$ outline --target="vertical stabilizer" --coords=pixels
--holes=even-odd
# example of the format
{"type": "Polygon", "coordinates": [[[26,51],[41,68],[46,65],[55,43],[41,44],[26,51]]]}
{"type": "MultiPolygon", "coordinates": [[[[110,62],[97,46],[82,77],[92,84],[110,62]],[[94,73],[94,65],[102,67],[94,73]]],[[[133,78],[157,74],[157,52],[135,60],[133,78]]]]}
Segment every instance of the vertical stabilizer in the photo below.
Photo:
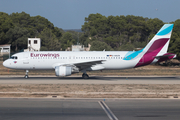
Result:
{"type": "Polygon", "coordinates": [[[144,50],[148,52],[156,52],[167,53],[167,51],[169,44],[170,39],[173,27],[173,24],[165,24],[152,39],[147,45],[144,50]]]}
{"type": "Polygon", "coordinates": [[[150,64],[154,61],[156,56],[161,56],[167,53],[167,50],[168,48],[171,35],[172,34],[173,24],[165,24],[152,39],[143,50],[143,53],[142,57],[135,67],[143,66],[146,65],[150,64]]]}

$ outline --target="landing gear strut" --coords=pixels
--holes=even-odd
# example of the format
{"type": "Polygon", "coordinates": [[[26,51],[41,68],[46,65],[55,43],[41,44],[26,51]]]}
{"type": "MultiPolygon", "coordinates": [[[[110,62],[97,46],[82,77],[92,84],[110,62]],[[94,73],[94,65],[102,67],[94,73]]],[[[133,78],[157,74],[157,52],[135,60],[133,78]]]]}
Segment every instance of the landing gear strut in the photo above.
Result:
{"type": "Polygon", "coordinates": [[[28,76],[28,72],[30,71],[26,70],[26,74],[25,74],[24,78],[27,78],[25,79],[30,78],[28,76]]]}
{"type": "Polygon", "coordinates": [[[88,74],[84,73],[83,72],[82,76],[84,79],[88,79],[89,78],[88,74]]]}

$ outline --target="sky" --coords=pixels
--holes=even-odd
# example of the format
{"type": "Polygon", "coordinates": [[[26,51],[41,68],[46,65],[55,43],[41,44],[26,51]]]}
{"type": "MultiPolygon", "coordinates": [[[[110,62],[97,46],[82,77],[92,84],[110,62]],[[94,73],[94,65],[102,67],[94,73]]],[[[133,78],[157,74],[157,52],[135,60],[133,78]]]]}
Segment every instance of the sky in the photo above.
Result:
{"type": "Polygon", "coordinates": [[[54,24],[54,26],[59,28],[66,29],[81,29],[81,28],[85,21],[84,21],[86,16],[87,18],[89,14],[94,14],[99,13],[107,17],[111,15],[113,16],[128,15],[140,16],[145,17],[152,18],[158,18],[164,22],[171,22],[180,19],[180,0],[0,0],[0,12],[4,12],[9,14],[16,13],[16,12],[20,13],[23,11],[30,15],[31,16],[35,16],[39,15],[46,18],[47,19],[54,24]]]}

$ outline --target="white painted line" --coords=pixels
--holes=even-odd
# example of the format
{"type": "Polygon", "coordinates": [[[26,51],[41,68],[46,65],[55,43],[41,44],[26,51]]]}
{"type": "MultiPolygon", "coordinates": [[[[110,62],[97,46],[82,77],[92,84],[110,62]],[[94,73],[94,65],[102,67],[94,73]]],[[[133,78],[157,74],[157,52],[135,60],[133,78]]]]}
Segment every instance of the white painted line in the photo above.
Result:
{"type": "Polygon", "coordinates": [[[110,120],[118,120],[118,119],[112,112],[109,108],[105,103],[104,101],[98,101],[98,102],[107,115],[108,116],[110,120]]]}
{"type": "Polygon", "coordinates": [[[114,120],[113,119],[106,110],[104,106],[102,105],[100,101],[98,101],[98,102],[107,115],[108,116],[110,120],[114,120]]]}

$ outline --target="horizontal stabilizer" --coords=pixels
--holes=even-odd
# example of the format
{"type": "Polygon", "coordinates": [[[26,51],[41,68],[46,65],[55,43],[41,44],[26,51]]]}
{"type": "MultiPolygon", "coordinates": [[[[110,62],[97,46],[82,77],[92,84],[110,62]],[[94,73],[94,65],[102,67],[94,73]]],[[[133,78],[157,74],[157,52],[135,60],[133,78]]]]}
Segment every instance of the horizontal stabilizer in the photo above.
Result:
{"type": "Polygon", "coordinates": [[[171,53],[167,53],[161,56],[156,56],[155,58],[159,59],[158,60],[158,62],[160,62],[168,60],[175,58],[176,58],[176,54],[171,53]]]}
{"type": "Polygon", "coordinates": [[[159,59],[160,58],[164,58],[171,57],[176,58],[176,54],[171,53],[167,53],[161,56],[158,56],[154,57],[159,59]]]}

